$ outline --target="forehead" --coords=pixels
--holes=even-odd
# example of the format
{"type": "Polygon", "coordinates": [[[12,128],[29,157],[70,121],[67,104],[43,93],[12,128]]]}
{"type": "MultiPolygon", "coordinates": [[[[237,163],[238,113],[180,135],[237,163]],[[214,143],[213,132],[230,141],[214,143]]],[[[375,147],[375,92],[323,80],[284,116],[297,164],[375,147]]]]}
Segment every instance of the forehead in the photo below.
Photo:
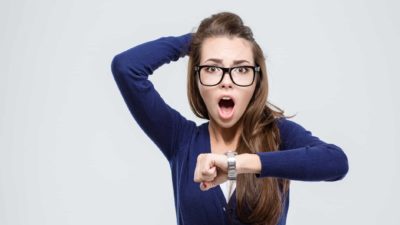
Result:
{"type": "Polygon", "coordinates": [[[245,39],[237,37],[219,36],[221,37],[211,37],[204,40],[202,44],[201,52],[201,56],[200,63],[209,62],[215,62],[213,61],[206,61],[211,58],[216,59],[221,59],[223,63],[219,63],[225,66],[232,66],[234,61],[245,60],[249,61],[251,63],[254,61],[253,58],[251,43],[245,39]]]}

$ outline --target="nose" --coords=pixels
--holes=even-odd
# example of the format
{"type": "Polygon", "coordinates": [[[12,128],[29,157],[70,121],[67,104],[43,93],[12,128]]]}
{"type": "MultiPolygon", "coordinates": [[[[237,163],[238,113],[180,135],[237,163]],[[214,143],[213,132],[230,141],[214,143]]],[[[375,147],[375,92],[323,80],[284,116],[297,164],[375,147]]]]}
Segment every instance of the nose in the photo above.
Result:
{"type": "Polygon", "coordinates": [[[226,88],[224,87],[231,88],[232,88],[233,84],[233,81],[231,79],[228,71],[225,71],[223,75],[223,79],[220,84],[220,86],[226,88]]]}

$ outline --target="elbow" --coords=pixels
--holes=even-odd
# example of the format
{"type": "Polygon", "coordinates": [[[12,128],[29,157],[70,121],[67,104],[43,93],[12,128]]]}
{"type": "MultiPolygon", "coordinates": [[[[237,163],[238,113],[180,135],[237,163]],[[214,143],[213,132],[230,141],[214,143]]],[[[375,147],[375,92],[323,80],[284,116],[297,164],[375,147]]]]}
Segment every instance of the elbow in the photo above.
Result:
{"type": "Polygon", "coordinates": [[[348,159],[345,153],[343,151],[343,157],[344,159],[342,161],[342,171],[341,178],[344,178],[348,172],[349,170],[349,166],[348,159]]]}
{"type": "Polygon", "coordinates": [[[114,56],[111,62],[111,71],[113,75],[116,80],[120,80],[125,77],[129,77],[134,79],[136,80],[140,80],[147,79],[147,75],[140,66],[138,62],[136,62],[124,52],[123,52],[114,56]]]}
{"type": "Polygon", "coordinates": [[[338,181],[343,179],[347,174],[349,170],[349,164],[347,155],[345,153],[340,147],[333,145],[333,148],[335,148],[337,153],[337,156],[335,160],[335,166],[332,168],[335,168],[332,174],[335,175],[331,178],[326,180],[327,181],[338,181]]]}
{"type": "Polygon", "coordinates": [[[124,66],[123,59],[120,54],[114,56],[111,62],[111,71],[114,76],[116,76],[124,73],[125,69],[124,66]]]}
{"type": "Polygon", "coordinates": [[[346,156],[344,156],[344,157],[341,161],[338,167],[337,174],[335,178],[329,181],[338,181],[343,179],[347,174],[349,170],[349,168],[348,161],[346,156]]]}

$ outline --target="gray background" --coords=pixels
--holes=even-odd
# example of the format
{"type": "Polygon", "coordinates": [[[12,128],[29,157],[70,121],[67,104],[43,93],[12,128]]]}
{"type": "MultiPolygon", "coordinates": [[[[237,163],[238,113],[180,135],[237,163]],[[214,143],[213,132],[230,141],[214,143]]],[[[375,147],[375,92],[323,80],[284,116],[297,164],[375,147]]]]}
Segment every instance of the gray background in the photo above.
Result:
{"type": "MultiPolygon", "coordinates": [[[[293,119],[322,139],[341,146],[349,157],[350,170],[346,177],[338,182],[310,182],[292,181],[290,207],[286,224],[379,224],[392,225],[400,223],[400,216],[398,212],[400,167],[399,162],[399,114],[399,43],[400,33],[399,3],[395,1],[243,1],[239,2],[227,1],[145,1],[138,3],[131,1],[52,1],[48,0],[26,1],[2,0],[0,7],[0,225],[38,224],[176,224],[171,176],[167,162],[161,153],[132,118],[112,77],[110,64],[114,55],[138,44],[165,36],[182,35],[195,29],[203,18],[224,10],[235,12],[252,28],[256,39],[265,51],[270,81],[270,100],[285,110],[287,114],[298,113],[293,119]]],[[[186,66],[188,61],[188,57],[161,67],[150,78],[165,101],[184,115],[200,124],[206,121],[195,118],[190,110],[186,96],[186,66]]]]}

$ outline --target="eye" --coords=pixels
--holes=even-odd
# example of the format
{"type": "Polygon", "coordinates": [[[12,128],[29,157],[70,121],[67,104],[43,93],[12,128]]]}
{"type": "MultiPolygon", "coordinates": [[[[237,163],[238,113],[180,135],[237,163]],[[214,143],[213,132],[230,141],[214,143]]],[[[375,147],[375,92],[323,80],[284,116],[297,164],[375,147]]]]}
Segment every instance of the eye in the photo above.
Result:
{"type": "Polygon", "coordinates": [[[235,69],[237,72],[242,73],[247,73],[248,72],[248,68],[244,67],[239,67],[235,69]]]}
{"type": "Polygon", "coordinates": [[[206,71],[211,73],[215,72],[219,70],[219,68],[214,66],[208,66],[210,67],[206,67],[206,71]]]}

